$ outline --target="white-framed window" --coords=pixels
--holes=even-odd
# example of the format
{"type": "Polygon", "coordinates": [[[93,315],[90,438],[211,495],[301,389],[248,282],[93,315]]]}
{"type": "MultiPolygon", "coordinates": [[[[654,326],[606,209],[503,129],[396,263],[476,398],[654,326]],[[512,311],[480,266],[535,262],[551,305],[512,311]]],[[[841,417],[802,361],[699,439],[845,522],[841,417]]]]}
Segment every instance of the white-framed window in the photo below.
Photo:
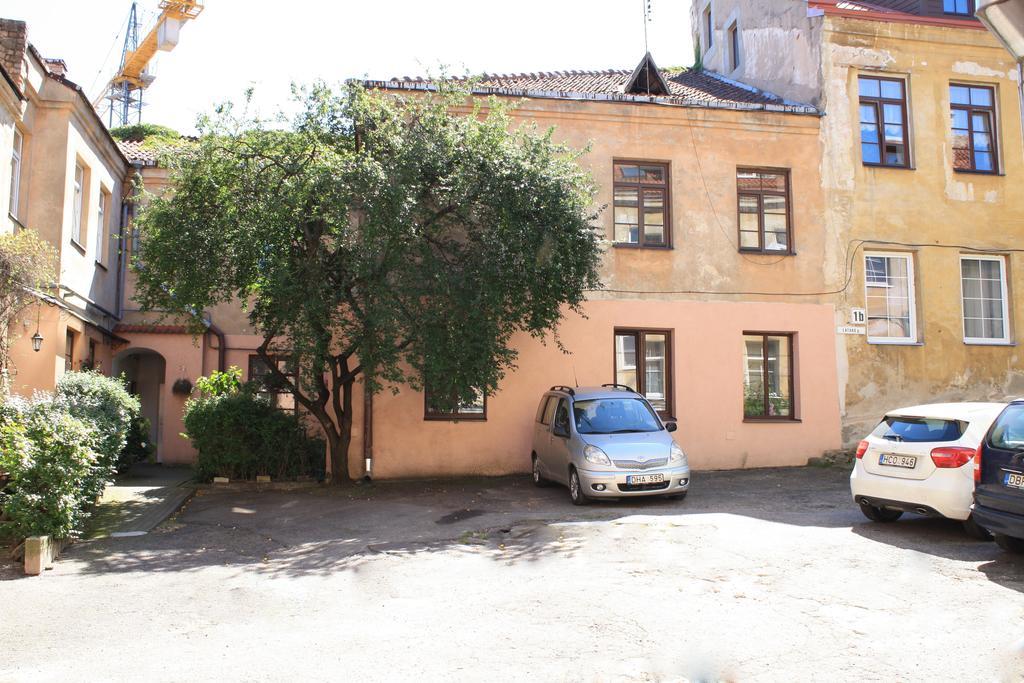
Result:
{"type": "Polygon", "coordinates": [[[1005,259],[999,256],[962,255],[960,259],[963,322],[964,338],[965,343],[980,344],[1005,344],[1010,342],[1007,282],[1005,259]]]}
{"type": "Polygon", "coordinates": [[[76,164],[74,176],[73,201],[73,226],[72,239],[77,242],[81,243],[83,220],[83,213],[85,185],[85,168],[80,164],[76,164]]]}
{"type": "Polygon", "coordinates": [[[867,336],[870,343],[917,343],[917,329],[913,261],[912,254],[896,253],[865,253],[865,299],[867,315],[867,336]]]}
{"type": "Polygon", "coordinates": [[[110,205],[111,193],[101,186],[97,210],[97,222],[94,239],[93,250],[95,261],[105,266],[106,258],[106,243],[108,239],[107,226],[107,217],[110,205]]]}
{"type": "Polygon", "coordinates": [[[11,181],[10,192],[9,213],[17,218],[19,207],[20,184],[22,168],[23,142],[23,135],[16,127],[14,130],[13,145],[11,161],[11,181]]]}

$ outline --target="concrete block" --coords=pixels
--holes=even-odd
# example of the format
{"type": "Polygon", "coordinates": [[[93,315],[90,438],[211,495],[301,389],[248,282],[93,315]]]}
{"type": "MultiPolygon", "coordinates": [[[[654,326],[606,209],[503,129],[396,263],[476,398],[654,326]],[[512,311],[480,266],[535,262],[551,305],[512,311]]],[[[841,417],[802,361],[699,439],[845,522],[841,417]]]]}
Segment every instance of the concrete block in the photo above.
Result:
{"type": "Polygon", "coordinates": [[[257,475],[256,478],[257,483],[270,483],[272,478],[268,475],[257,475]]]}
{"type": "Polygon", "coordinates": [[[216,484],[225,484],[229,483],[229,478],[225,477],[214,477],[213,479],[213,483],[216,484]]]}
{"type": "Polygon", "coordinates": [[[24,570],[27,575],[39,575],[46,569],[52,568],[53,564],[54,547],[49,536],[34,536],[25,539],[24,562],[24,570]]]}

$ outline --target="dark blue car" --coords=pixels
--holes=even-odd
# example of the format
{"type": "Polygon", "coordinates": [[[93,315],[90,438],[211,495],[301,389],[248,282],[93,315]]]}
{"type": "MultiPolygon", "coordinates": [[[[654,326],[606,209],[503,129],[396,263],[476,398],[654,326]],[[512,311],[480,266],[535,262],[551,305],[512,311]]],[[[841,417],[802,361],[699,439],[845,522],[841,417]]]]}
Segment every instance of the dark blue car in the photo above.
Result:
{"type": "Polygon", "coordinates": [[[975,455],[975,502],[973,515],[978,524],[992,532],[998,545],[1005,550],[1024,554],[1024,399],[1011,402],[995,421],[975,455]]]}

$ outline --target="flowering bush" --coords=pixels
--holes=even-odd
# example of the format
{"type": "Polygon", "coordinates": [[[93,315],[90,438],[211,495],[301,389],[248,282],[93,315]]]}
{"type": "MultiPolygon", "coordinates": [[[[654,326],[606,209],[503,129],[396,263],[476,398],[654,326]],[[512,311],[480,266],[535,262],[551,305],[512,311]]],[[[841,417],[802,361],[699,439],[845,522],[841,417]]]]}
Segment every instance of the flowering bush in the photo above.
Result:
{"type": "Polygon", "coordinates": [[[97,472],[95,495],[101,494],[106,481],[112,479],[116,471],[126,469],[130,462],[122,462],[133,422],[141,417],[141,406],[138,398],[129,393],[121,378],[108,377],[98,372],[66,372],[58,381],[55,398],[56,403],[65,409],[72,415],[95,427],[100,435],[98,468],[103,471],[97,472]]]}
{"type": "Polygon", "coordinates": [[[0,493],[0,515],[5,521],[5,529],[18,540],[31,535],[50,535],[57,538],[73,538],[81,533],[90,510],[131,450],[126,448],[134,425],[140,418],[141,409],[138,399],[129,394],[121,380],[107,377],[95,372],[70,372],[60,378],[55,395],[38,394],[31,399],[8,397],[0,408],[0,469],[8,474],[8,484],[0,493]]]}
{"type": "Polygon", "coordinates": [[[11,399],[4,405],[0,419],[0,468],[8,474],[10,482],[0,495],[0,507],[10,532],[18,539],[33,535],[51,535],[57,538],[72,538],[82,531],[99,477],[97,464],[100,439],[97,430],[69,413],[49,397],[41,396],[31,401],[11,399]]]}

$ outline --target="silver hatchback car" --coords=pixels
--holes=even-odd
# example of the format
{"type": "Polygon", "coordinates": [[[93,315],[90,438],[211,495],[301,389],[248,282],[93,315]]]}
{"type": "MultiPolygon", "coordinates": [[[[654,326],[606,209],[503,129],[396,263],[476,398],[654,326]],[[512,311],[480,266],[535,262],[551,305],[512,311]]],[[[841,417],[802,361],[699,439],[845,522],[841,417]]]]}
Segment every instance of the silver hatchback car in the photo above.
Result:
{"type": "Polygon", "coordinates": [[[639,496],[664,495],[681,498],[687,493],[690,482],[690,472],[686,455],[669,434],[677,429],[674,422],[663,423],[646,399],[627,386],[607,384],[600,387],[553,387],[542,397],[536,416],[532,446],[532,474],[535,485],[540,486],[555,482],[567,485],[573,504],[584,505],[592,498],[615,498],[639,496]]]}

